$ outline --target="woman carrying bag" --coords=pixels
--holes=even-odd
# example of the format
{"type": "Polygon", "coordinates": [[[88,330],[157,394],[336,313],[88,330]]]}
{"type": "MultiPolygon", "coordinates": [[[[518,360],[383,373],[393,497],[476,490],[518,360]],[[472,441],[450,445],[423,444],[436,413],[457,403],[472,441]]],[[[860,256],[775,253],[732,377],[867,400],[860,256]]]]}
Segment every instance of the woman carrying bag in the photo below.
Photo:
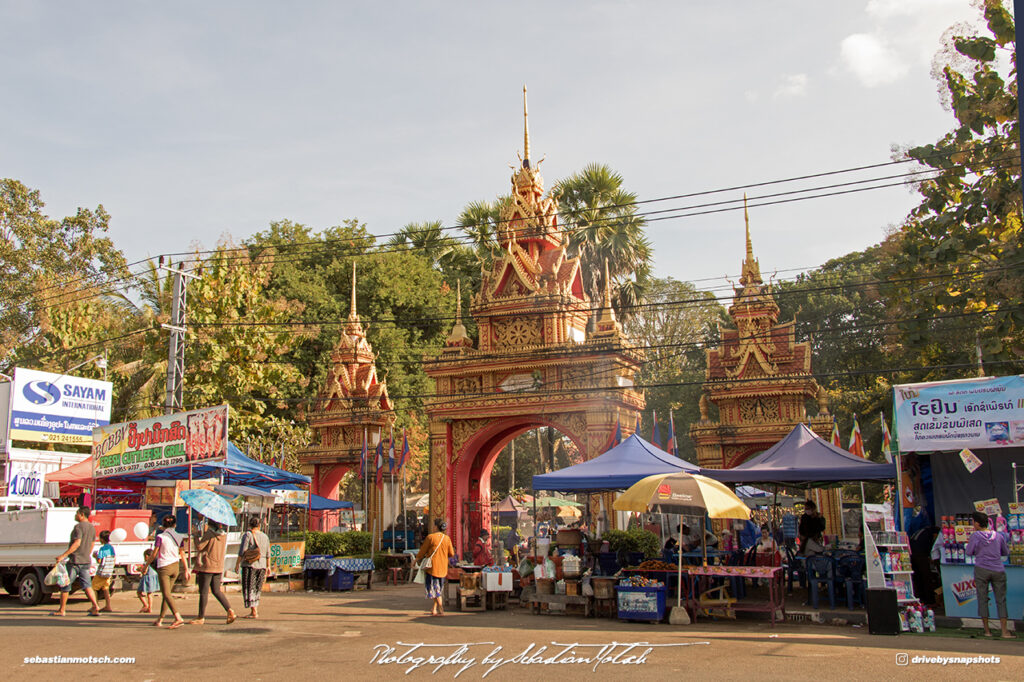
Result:
{"type": "Polygon", "coordinates": [[[227,614],[226,624],[231,624],[237,618],[221,588],[221,584],[227,545],[227,535],[222,524],[208,519],[205,530],[201,533],[196,532],[194,536],[197,552],[195,571],[199,590],[199,608],[197,617],[189,623],[195,625],[203,625],[205,621],[205,613],[209,595],[212,593],[222,606],[227,614]]]}
{"type": "Polygon", "coordinates": [[[447,524],[439,519],[435,523],[436,531],[426,537],[415,560],[420,563],[416,581],[425,583],[426,598],[433,601],[430,616],[443,616],[443,598],[444,588],[449,566],[449,559],[456,554],[451,540],[445,533],[447,524]]]}
{"type": "Polygon", "coordinates": [[[180,549],[187,544],[187,536],[175,532],[176,518],[172,515],[168,515],[163,518],[160,530],[156,537],[154,549],[142,569],[142,575],[146,575],[150,564],[155,564],[159,582],[162,599],[160,613],[153,626],[161,627],[168,609],[175,619],[168,629],[176,629],[184,625],[184,621],[176,607],[173,595],[173,587],[180,575],[187,583],[189,576],[188,566],[181,554],[180,549]]]}
{"type": "Polygon", "coordinates": [[[249,520],[249,530],[242,537],[238,553],[238,560],[240,568],[240,576],[244,607],[251,609],[246,618],[257,619],[260,596],[266,578],[267,568],[267,559],[269,555],[269,539],[266,534],[259,530],[260,523],[259,518],[254,517],[249,520]]]}

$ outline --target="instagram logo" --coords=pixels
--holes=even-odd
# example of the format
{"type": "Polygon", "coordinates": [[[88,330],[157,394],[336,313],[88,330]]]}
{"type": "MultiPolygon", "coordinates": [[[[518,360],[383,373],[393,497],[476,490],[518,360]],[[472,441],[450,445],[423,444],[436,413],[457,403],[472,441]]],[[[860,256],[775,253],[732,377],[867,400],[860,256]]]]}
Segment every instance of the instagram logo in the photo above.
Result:
{"type": "Polygon", "coordinates": [[[901,666],[907,666],[909,663],[909,657],[907,653],[896,653],[896,665],[901,666]]]}

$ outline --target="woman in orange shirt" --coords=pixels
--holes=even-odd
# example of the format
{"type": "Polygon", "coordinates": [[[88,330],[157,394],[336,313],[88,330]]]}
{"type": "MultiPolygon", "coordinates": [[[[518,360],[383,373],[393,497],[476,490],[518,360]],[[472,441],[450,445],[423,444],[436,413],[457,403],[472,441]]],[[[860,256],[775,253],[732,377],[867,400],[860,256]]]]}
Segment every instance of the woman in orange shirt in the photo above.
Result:
{"type": "Polygon", "coordinates": [[[426,598],[433,600],[430,616],[443,616],[443,594],[450,558],[456,554],[450,538],[445,533],[448,524],[438,519],[435,523],[436,531],[426,537],[415,560],[419,563],[428,558],[430,559],[429,568],[420,564],[426,574],[425,579],[426,598]]]}

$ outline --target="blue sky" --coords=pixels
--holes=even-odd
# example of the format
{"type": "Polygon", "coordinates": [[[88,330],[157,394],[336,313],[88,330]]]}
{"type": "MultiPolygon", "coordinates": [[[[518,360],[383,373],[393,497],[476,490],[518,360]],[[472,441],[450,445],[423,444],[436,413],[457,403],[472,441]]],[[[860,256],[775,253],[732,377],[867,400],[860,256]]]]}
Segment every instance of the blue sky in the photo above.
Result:
{"type": "MultiPolygon", "coordinates": [[[[532,147],[549,184],[595,160],[612,165],[643,200],[887,161],[893,146],[932,143],[954,124],[929,73],[944,30],[978,15],[967,0],[875,0],[742,2],[401,2],[379,3],[156,2],[46,3],[0,0],[0,51],[7,67],[0,72],[0,177],[14,177],[41,191],[51,216],[102,203],[112,215],[112,235],[130,259],[212,245],[225,234],[239,240],[283,217],[320,229],[356,217],[381,235],[412,221],[439,219],[451,225],[464,203],[505,193],[521,142],[521,87],[529,86],[532,147]]],[[[750,210],[755,249],[765,273],[808,267],[877,242],[916,202],[911,191],[897,188],[750,210]]],[[[741,212],[651,223],[656,274],[689,280],[736,275],[744,246],[741,212]]]]}

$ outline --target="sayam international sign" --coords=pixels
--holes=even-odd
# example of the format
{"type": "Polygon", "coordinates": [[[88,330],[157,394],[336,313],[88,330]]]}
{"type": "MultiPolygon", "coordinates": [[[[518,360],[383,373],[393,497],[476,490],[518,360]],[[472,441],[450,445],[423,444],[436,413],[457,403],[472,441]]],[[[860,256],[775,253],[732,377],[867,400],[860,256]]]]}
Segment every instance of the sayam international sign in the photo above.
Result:
{"type": "Polygon", "coordinates": [[[112,384],[108,382],[21,368],[15,368],[13,375],[13,381],[3,386],[10,417],[7,439],[34,442],[91,445],[93,429],[110,423],[112,384]]]}

